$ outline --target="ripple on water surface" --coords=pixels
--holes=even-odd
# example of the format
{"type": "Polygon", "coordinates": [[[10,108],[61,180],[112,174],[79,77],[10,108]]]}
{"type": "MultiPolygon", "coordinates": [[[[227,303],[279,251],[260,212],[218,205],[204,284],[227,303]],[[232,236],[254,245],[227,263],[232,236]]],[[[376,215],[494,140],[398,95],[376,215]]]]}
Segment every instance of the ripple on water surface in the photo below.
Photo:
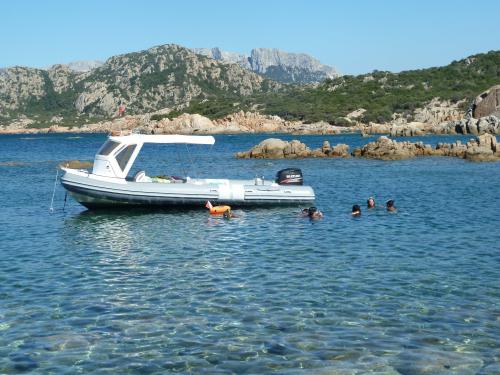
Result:
{"type": "MultiPolygon", "coordinates": [[[[55,165],[62,160],[89,160],[104,138],[92,135],[74,139],[55,135],[31,142],[11,136],[1,140],[0,162],[19,161],[20,166],[0,165],[5,206],[0,214],[0,230],[3,238],[0,255],[0,373],[33,372],[164,373],[168,372],[249,373],[322,373],[453,374],[498,373],[500,325],[499,290],[498,188],[500,163],[476,164],[454,159],[428,158],[396,162],[361,160],[312,160],[274,161],[236,160],[231,155],[258,142],[263,136],[220,136],[210,160],[199,156],[197,168],[201,175],[241,177],[265,174],[269,178],[284,166],[299,166],[318,195],[316,205],[325,212],[325,219],[315,222],[297,217],[298,208],[240,210],[240,217],[231,220],[209,217],[204,210],[178,211],[89,213],[70,200],[65,211],[48,214],[55,165]],[[393,197],[400,210],[394,216],[382,209],[364,210],[360,219],[349,216],[352,204],[361,204],[373,194],[379,205],[393,197]]],[[[168,163],[175,156],[146,150],[145,169],[160,173],[175,166],[168,163]]],[[[329,136],[330,143],[346,142],[352,145],[365,141],[361,137],[345,136],[339,141],[329,136]]],[[[324,137],[302,137],[305,142],[315,147],[324,137]]],[[[57,209],[62,205],[63,191],[56,191],[57,209]]]]}

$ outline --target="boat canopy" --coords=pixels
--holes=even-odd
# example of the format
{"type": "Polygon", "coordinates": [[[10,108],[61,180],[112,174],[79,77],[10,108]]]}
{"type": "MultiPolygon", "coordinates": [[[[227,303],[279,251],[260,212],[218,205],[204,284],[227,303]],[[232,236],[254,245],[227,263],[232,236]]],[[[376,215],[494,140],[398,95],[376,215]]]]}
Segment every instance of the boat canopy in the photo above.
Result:
{"type": "Polygon", "coordinates": [[[144,143],[169,144],[189,144],[212,145],[216,142],[213,136],[168,135],[154,135],[133,134],[124,136],[110,136],[107,141],[100,149],[95,157],[92,174],[100,176],[118,178],[124,179],[129,172],[144,143]]]}
{"type": "Polygon", "coordinates": [[[124,136],[110,136],[109,139],[110,140],[121,143],[132,144],[157,143],[162,144],[199,144],[212,145],[216,142],[213,136],[203,136],[181,135],[155,135],[133,134],[124,136]]]}

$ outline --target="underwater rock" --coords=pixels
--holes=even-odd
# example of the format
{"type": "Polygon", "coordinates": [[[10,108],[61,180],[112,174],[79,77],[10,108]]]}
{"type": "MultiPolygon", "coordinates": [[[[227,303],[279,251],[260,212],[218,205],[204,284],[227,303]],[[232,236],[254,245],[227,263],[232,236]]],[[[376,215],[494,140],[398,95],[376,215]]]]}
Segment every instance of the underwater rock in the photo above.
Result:
{"type": "Polygon", "coordinates": [[[14,369],[19,372],[28,372],[33,370],[39,367],[39,366],[38,362],[28,355],[23,353],[15,353],[17,354],[10,355],[9,358],[11,360],[13,369],[14,369]]]}
{"type": "Polygon", "coordinates": [[[477,374],[483,365],[483,361],[478,357],[472,354],[461,352],[460,353],[429,349],[415,349],[402,352],[397,358],[397,364],[393,367],[402,374],[413,374],[417,375],[432,374],[453,374],[470,375],[477,374]]]}
{"type": "Polygon", "coordinates": [[[59,167],[62,167],[74,169],[87,169],[92,167],[93,166],[93,162],[88,161],[70,160],[68,161],[64,161],[59,164],[59,167]]]}

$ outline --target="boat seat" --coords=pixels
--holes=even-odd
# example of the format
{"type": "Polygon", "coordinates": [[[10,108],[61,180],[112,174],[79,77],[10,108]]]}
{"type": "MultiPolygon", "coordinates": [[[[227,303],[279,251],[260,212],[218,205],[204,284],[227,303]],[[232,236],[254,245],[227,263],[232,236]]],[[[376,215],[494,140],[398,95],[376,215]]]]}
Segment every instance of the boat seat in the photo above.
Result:
{"type": "Polygon", "coordinates": [[[145,171],[139,171],[134,175],[133,180],[135,182],[150,182],[152,181],[151,178],[146,175],[145,171]]]}
{"type": "Polygon", "coordinates": [[[187,178],[184,178],[176,176],[171,176],[171,182],[174,183],[185,183],[187,182],[187,178]]]}

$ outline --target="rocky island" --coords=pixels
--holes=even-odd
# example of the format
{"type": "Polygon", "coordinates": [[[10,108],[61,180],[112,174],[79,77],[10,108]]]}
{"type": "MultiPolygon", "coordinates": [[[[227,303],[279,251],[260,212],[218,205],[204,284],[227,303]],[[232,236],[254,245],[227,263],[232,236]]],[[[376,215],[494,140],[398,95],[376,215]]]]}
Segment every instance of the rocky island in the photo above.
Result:
{"type": "Polygon", "coordinates": [[[452,143],[438,143],[434,148],[430,145],[419,142],[399,142],[383,136],[349,153],[349,146],[345,144],[338,144],[331,148],[329,141],[324,141],[322,147],[312,150],[305,144],[297,140],[293,140],[289,142],[273,138],[266,139],[249,150],[237,153],[234,157],[241,158],[280,159],[285,158],[293,159],[298,158],[332,158],[339,157],[346,158],[352,156],[383,160],[400,160],[423,156],[439,156],[456,157],[472,161],[495,161],[500,160],[500,149],[497,145],[496,137],[490,134],[483,134],[463,144],[459,141],[452,143]]]}
{"type": "Polygon", "coordinates": [[[312,150],[305,144],[297,140],[293,140],[289,142],[274,138],[270,138],[263,141],[248,151],[240,152],[235,155],[238,158],[278,159],[287,158],[315,158],[338,157],[350,157],[349,150],[349,146],[344,144],[339,144],[332,148],[328,141],[324,141],[322,147],[312,150]]]}

